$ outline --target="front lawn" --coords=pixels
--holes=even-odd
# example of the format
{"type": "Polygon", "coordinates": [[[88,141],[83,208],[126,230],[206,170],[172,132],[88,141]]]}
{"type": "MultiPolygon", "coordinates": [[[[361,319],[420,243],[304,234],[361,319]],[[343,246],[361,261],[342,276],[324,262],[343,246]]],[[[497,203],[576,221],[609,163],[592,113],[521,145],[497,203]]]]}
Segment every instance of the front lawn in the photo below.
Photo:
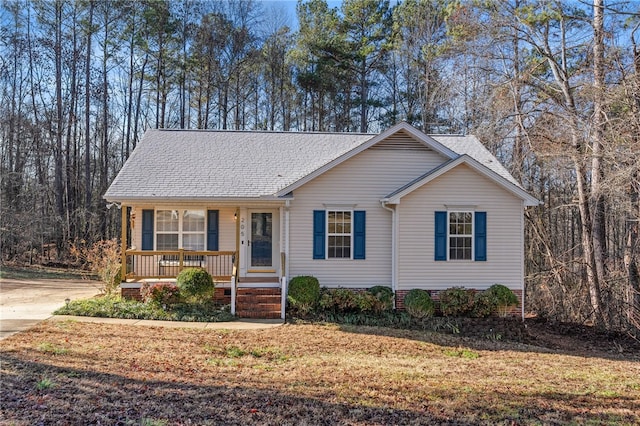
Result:
{"type": "Polygon", "coordinates": [[[20,333],[0,342],[2,380],[0,423],[21,425],[40,424],[121,424],[125,425],[236,424],[284,425],[321,424],[380,425],[399,424],[640,424],[640,361],[638,354],[614,355],[604,352],[562,352],[505,341],[479,340],[423,331],[354,326],[320,325],[285,325],[271,329],[243,331],[175,329],[66,322],[45,322],[27,332],[20,333]]]}

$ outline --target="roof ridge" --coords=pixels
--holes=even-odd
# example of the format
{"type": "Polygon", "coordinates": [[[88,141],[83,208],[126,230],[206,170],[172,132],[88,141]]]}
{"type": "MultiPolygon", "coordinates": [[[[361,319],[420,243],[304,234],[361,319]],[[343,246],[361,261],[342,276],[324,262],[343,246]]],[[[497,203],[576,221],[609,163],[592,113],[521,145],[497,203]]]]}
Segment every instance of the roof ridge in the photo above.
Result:
{"type": "Polygon", "coordinates": [[[157,129],[149,129],[146,131],[176,132],[187,132],[210,133],[235,133],[252,134],[250,133],[259,134],[299,134],[322,135],[342,135],[365,136],[376,136],[377,133],[347,132],[312,131],[295,131],[273,130],[252,130],[230,129],[181,129],[159,128],[157,129]]]}

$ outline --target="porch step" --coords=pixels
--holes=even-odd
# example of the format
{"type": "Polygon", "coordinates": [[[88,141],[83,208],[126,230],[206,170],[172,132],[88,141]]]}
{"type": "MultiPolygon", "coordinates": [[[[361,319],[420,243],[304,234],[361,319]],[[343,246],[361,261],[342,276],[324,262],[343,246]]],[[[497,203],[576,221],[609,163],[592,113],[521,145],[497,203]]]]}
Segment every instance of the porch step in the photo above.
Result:
{"type": "Polygon", "coordinates": [[[281,317],[281,292],[280,288],[238,288],[236,300],[236,316],[246,318],[253,318],[276,319],[281,317]]]}

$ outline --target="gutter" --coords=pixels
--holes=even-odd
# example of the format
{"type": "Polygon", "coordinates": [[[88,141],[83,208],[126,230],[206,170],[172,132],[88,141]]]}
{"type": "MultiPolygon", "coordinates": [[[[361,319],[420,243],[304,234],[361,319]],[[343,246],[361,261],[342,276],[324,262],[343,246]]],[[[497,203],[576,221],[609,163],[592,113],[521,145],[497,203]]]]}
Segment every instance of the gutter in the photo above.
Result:
{"type": "Polygon", "coordinates": [[[398,263],[397,246],[397,242],[398,216],[395,208],[391,208],[386,200],[381,200],[381,207],[386,210],[390,211],[392,214],[392,269],[391,273],[392,277],[392,290],[395,295],[397,288],[397,267],[398,263]]]}

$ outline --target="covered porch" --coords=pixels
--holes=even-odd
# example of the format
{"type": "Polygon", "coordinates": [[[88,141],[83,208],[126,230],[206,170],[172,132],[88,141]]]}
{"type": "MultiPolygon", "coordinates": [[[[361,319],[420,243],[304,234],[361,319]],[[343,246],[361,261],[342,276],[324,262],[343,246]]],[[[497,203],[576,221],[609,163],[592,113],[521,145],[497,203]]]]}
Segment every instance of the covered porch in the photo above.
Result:
{"type": "Polygon", "coordinates": [[[122,223],[121,247],[122,277],[122,295],[138,295],[143,282],[174,281],[183,269],[193,267],[202,268],[212,276],[216,286],[216,300],[230,305],[232,314],[243,317],[260,318],[285,318],[287,256],[282,243],[287,225],[283,206],[252,206],[244,207],[187,205],[175,207],[136,205],[121,205],[122,223]]]}

